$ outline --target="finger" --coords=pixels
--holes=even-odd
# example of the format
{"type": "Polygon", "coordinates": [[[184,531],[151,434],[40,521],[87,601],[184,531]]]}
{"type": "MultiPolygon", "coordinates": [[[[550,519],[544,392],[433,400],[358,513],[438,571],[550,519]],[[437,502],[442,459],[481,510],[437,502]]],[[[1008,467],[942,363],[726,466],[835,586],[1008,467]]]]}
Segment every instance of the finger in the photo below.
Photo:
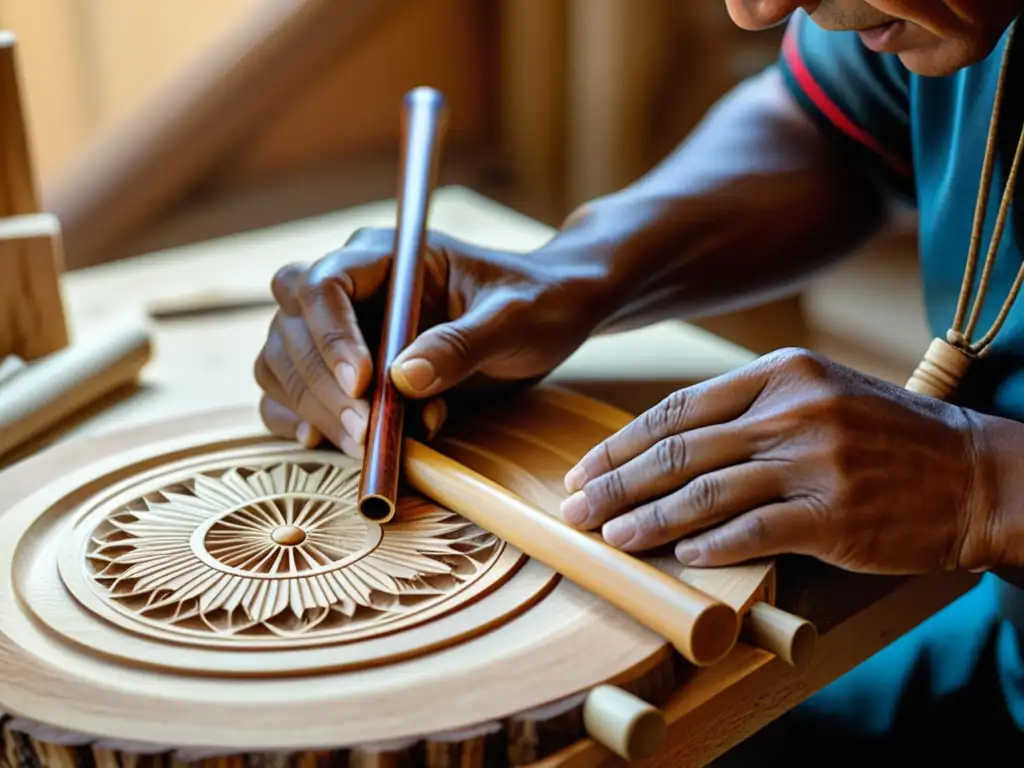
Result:
{"type": "Polygon", "coordinates": [[[673,493],[642,505],[633,510],[611,520],[602,527],[602,535],[607,543],[624,551],[639,552],[660,546],[773,501],[781,496],[783,487],[782,464],[775,462],[749,462],[702,475],[673,493]]]}
{"type": "Polygon", "coordinates": [[[271,289],[275,300],[285,314],[293,316],[301,316],[301,308],[296,291],[297,287],[301,282],[303,276],[308,268],[308,264],[294,263],[282,267],[274,276],[271,282],[271,289]]]}
{"type": "Polygon", "coordinates": [[[364,442],[369,409],[368,403],[364,400],[357,400],[350,397],[343,391],[335,378],[328,370],[318,348],[314,342],[303,318],[279,314],[273,321],[272,328],[279,336],[294,368],[298,373],[306,387],[334,418],[339,419],[353,441],[360,444],[364,442]]]}
{"type": "Polygon", "coordinates": [[[580,490],[586,483],[624,464],[669,436],[733,420],[744,414],[757,399],[767,381],[763,366],[752,367],[748,367],[676,392],[671,395],[591,450],[565,476],[565,486],[570,493],[580,490]]]}
{"type": "Polygon", "coordinates": [[[781,554],[813,554],[812,546],[815,532],[814,516],[808,503],[801,499],[770,504],[753,509],[719,527],[678,543],[675,548],[675,555],[682,564],[695,567],[715,567],[731,565],[781,554]]]}
{"type": "Polygon", "coordinates": [[[363,445],[355,442],[344,428],[340,420],[332,415],[304,386],[278,336],[271,334],[254,367],[255,379],[267,396],[288,408],[302,420],[314,428],[325,438],[348,455],[359,458],[363,456],[363,445]]]}
{"type": "Polygon", "coordinates": [[[473,306],[458,319],[435,326],[423,332],[398,356],[391,370],[392,381],[404,396],[417,399],[436,396],[457,386],[490,361],[507,354],[523,342],[525,320],[520,310],[510,310],[506,298],[496,295],[473,306]]]}
{"type": "Polygon", "coordinates": [[[344,391],[352,398],[360,398],[372,381],[373,359],[359,325],[355,304],[369,298],[382,288],[389,269],[390,250],[380,247],[364,247],[357,238],[351,246],[326,256],[307,270],[296,292],[309,331],[326,364],[344,391]]]}
{"type": "Polygon", "coordinates": [[[323,436],[314,427],[303,421],[292,411],[269,396],[265,395],[261,398],[260,409],[261,418],[271,433],[284,439],[297,441],[308,449],[316,448],[323,440],[323,436]]]}
{"type": "Polygon", "coordinates": [[[638,456],[588,482],[562,503],[561,512],[566,523],[582,529],[592,529],[648,501],[665,496],[700,476],[750,459],[756,446],[749,431],[743,428],[742,422],[731,422],[672,435],[656,443],[638,456]]]}
{"type": "Polygon", "coordinates": [[[427,402],[423,408],[421,418],[426,430],[425,440],[431,441],[441,430],[447,418],[448,410],[445,401],[439,398],[436,398],[427,402]]]}

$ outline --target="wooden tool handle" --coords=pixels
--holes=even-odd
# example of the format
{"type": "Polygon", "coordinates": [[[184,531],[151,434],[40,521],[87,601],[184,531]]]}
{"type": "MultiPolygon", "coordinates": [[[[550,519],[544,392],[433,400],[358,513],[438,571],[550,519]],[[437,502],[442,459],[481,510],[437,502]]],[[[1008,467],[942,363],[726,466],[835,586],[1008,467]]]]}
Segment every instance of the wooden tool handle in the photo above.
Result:
{"type": "Polygon", "coordinates": [[[126,324],[91,336],[62,350],[37,360],[0,387],[0,456],[51,428],[77,411],[119,388],[136,380],[140,370],[150,360],[151,349],[150,335],[144,325],[126,324]]]}
{"type": "Polygon", "coordinates": [[[376,362],[376,381],[371,407],[358,499],[359,511],[367,519],[380,523],[387,522],[394,516],[400,470],[404,415],[402,400],[390,377],[390,370],[396,358],[414,339],[418,330],[424,275],[424,256],[430,199],[437,180],[441,144],[447,124],[447,108],[444,98],[438,91],[428,88],[416,88],[405,95],[402,122],[403,146],[394,260],[392,264],[379,352],[376,362]]]}
{"type": "Polygon", "coordinates": [[[411,487],[441,505],[447,507],[548,566],[581,587],[597,595],[667,639],[688,661],[703,666],[719,661],[733,648],[739,633],[739,619],[735,610],[644,562],[605,543],[598,535],[577,530],[539,509],[475,471],[408,437],[403,445],[403,474],[411,487]]]}

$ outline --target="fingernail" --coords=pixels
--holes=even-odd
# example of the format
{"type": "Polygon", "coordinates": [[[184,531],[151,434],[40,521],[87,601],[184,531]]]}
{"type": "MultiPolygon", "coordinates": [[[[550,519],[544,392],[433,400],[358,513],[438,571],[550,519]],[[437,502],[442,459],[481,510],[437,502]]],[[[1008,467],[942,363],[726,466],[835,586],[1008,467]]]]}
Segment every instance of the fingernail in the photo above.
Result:
{"type": "Polygon", "coordinates": [[[423,358],[414,358],[399,365],[393,374],[397,372],[404,381],[407,388],[415,392],[424,391],[433,384],[437,377],[433,364],[423,358]]]}
{"type": "Polygon", "coordinates": [[[602,530],[602,535],[605,541],[610,545],[614,547],[619,547],[629,542],[634,536],[635,532],[635,528],[632,522],[628,518],[620,517],[612,520],[605,524],[602,530]]]}
{"type": "Polygon", "coordinates": [[[443,425],[447,415],[447,408],[446,403],[442,400],[433,400],[424,407],[422,418],[427,432],[427,440],[433,439],[440,430],[443,425]]]}
{"type": "Polygon", "coordinates": [[[584,524],[588,519],[590,514],[589,505],[586,496],[581,492],[576,492],[563,501],[560,506],[560,510],[563,518],[569,524],[578,526],[584,524]]]}
{"type": "Polygon", "coordinates": [[[341,415],[341,422],[343,427],[349,435],[357,444],[361,444],[365,437],[365,432],[367,423],[364,417],[351,408],[346,408],[341,415]]]}
{"type": "Polygon", "coordinates": [[[355,368],[349,362],[340,362],[335,370],[335,375],[338,382],[346,393],[351,397],[356,397],[356,393],[357,377],[355,368]]]}
{"type": "Polygon", "coordinates": [[[306,422],[301,422],[297,428],[296,435],[298,442],[308,449],[314,449],[322,440],[322,436],[318,430],[306,422]]]}
{"type": "Polygon", "coordinates": [[[570,470],[566,475],[564,481],[566,490],[571,493],[581,490],[587,481],[586,471],[578,464],[570,470]]]}
{"type": "Polygon", "coordinates": [[[700,552],[699,548],[688,542],[679,542],[675,549],[675,555],[678,561],[684,565],[690,565],[696,562],[700,556],[700,552]]]}

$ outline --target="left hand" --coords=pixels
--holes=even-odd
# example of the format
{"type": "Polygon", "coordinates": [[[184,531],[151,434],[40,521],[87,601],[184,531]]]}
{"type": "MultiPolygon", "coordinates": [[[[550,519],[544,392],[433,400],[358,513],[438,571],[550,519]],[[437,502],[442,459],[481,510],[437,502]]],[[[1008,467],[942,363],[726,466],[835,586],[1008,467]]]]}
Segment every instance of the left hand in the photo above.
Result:
{"type": "Polygon", "coordinates": [[[675,555],[683,564],[704,567],[727,565],[784,553],[809,555],[851,571],[900,574],[987,567],[989,508],[979,463],[977,418],[962,409],[863,375],[803,350],[785,350],[765,357],[737,371],[677,392],[590,451],[566,477],[567,490],[576,492],[562,505],[565,521],[584,529],[600,528],[607,542],[626,551],[642,551],[675,542],[675,555]]]}

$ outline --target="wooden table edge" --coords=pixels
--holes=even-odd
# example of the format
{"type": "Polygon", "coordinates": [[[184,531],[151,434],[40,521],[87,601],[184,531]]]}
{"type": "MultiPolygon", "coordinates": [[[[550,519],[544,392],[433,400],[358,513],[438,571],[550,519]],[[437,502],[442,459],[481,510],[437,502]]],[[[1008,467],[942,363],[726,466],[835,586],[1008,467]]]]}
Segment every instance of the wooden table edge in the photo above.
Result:
{"type": "MultiPolygon", "coordinates": [[[[872,656],[976,586],[981,576],[964,572],[946,572],[912,577],[888,594],[820,635],[814,659],[800,670],[759,649],[739,643],[724,661],[696,672],[662,710],[668,726],[664,749],[652,758],[631,764],[645,768],[697,768],[708,764],[813,694],[872,656]]],[[[626,763],[592,740],[586,738],[545,759],[532,764],[531,768],[612,768],[626,763]]]]}

